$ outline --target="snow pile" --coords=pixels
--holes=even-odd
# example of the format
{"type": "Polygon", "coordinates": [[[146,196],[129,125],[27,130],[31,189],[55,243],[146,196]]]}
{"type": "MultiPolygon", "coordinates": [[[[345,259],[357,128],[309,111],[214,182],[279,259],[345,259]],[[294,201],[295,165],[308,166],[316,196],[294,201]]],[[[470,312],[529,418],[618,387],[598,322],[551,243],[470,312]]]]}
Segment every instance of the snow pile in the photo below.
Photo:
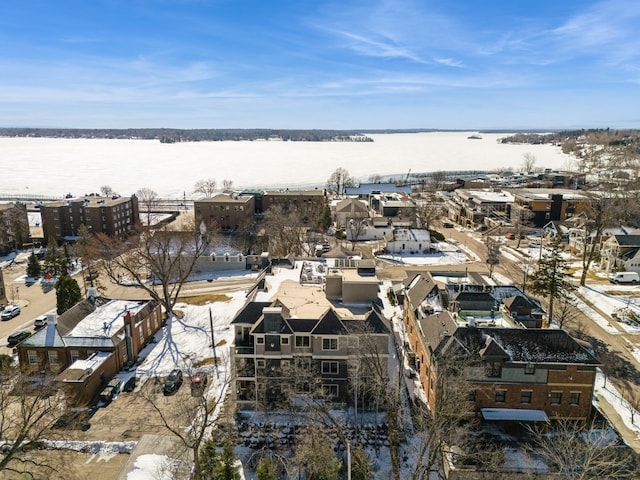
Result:
{"type": "Polygon", "coordinates": [[[150,479],[161,480],[171,480],[174,478],[173,473],[177,465],[176,461],[164,455],[150,454],[141,455],[135,460],[134,469],[127,474],[127,480],[146,480],[150,479]]]}

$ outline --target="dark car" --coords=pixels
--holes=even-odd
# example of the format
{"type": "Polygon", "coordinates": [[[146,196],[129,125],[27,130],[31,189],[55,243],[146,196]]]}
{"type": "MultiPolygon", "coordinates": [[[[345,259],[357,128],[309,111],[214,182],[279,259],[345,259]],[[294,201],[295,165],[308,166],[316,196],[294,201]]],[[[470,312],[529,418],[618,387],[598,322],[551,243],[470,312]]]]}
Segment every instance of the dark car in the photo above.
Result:
{"type": "Polygon", "coordinates": [[[169,375],[166,379],[163,386],[163,394],[168,395],[175,392],[179,389],[183,382],[183,375],[182,371],[178,369],[173,369],[169,375]]]}
{"type": "Polygon", "coordinates": [[[11,347],[15,346],[27,338],[31,336],[31,332],[27,331],[17,331],[8,336],[8,346],[11,347]]]}
{"type": "Polygon", "coordinates": [[[106,387],[100,392],[99,397],[99,402],[102,406],[106,406],[119,394],[121,387],[121,380],[116,377],[109,381],[106,387]]]}
{"type": "Polygon", "coordinates": [[[136,386],[136,377],[132,375],[125,383],[123,389],[124,392],[133,392],[136,386]]]}
{"type": "Polygon", "coordinates": [[[206,372],[197,372],[191,376],[191,392],[192,396],[202,396],[206,387],[208,383],[208,377],[206,372]]]}

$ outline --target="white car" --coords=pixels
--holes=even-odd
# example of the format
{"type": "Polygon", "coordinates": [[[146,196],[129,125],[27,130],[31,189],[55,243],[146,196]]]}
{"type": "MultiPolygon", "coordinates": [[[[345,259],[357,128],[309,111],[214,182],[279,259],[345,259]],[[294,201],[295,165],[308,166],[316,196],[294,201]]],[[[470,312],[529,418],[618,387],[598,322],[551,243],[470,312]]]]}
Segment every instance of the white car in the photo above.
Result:
{"type": "Polygon", "coordinates": [[[21,310],[19,306],[15,305],[11,305],[6,307],[4,311],[0,314],[0,318],[3,320],[9,320],[17,316],[21,313],[21,310]]]}
{"type": "Polygon", "coordinates": [[[41,315],[34,319],[34,329],[38,329],[42,328],[47,325],[47,316],[45,315],[41,315]]]}

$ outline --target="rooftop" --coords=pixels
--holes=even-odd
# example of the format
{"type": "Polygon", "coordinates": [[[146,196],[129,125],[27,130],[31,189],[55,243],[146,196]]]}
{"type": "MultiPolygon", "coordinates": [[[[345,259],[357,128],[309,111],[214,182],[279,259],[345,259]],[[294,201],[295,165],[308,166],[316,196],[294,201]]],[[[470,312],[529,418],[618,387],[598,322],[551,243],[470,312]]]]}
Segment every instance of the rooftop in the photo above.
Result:
{"type": "Polygon", "coordinates": [[[111,300],[82,319],[67,335],[70,337],[111,337],[124,327],[124,315],[128,310],[134,315],[141,309],[146,306],[148,302],[144,301],[120,300],[111,300]]]}

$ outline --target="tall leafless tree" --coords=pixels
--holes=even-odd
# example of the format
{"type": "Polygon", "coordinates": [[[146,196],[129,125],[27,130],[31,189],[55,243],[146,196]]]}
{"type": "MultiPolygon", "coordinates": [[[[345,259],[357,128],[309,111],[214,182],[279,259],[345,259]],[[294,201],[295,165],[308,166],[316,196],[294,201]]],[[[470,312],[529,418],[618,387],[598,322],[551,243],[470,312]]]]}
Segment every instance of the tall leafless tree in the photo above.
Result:
{"type": "Polygon", "coordinates": [[[339,167],[331,174],[326,183],[326,186],[328,190],[333,192],[337,195],[341,196],[345,194],[346,188],[355,185],[355,180],[349,173],[345,168],[339,167]]]}
{"type": "Polygon", "coordinates": [[[147,187],[143,187],[136,192],[140,206],[142,211],[146,216],[146,226],[150,227],[152,223],[152,215],[154,211],[157,207],[159,202],[159,197],[158,193],[151,189],[147,187]]]}
{"type": "Polygon", "coordinates": [[[201,195],[204,198],[212,198],[216,191],[217,183],[214,178],[209,178],[207,179],[202,179],[197,181],[194,187],[194,193],[201,195]]]}
{"type": "Polygon", "coordinates": [[[138,232],[124,241],[100,234],[96,237],[97,245],[107,274],[115,282],[119,282],[124,275],[145,291],[154,299],[162,304],[167,314],[170,315],[184,285],[193,271],[197,260],[209,246],[194,228],[186,231],[174,231],[164,227],[153,231],[147,230],[138,232]]]}

